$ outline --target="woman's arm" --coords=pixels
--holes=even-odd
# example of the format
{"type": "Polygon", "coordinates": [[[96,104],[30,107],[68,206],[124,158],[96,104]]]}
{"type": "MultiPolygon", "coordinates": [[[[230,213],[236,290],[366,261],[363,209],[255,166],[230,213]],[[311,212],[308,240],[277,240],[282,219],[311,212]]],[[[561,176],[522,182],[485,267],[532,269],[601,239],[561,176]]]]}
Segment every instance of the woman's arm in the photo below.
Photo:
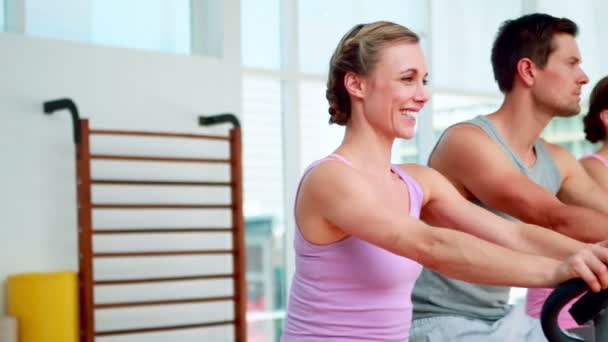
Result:
{"type": "Polygon", "coordinates": [[[448,229],[430,226],[399,211],[390,209],[383,205],[382,193],[369,184],[365,178],[349,167],[337,162],[320,164],[304,180],[298,201],[308,206],[310,213],[318,214],[330,224],[338,227],[346,233],[367,241],[396,254],[415,260],[427,267],[455,278],[483,284],[526,287],[552,287],[570,278],[581,277],[587,281],[591,287],[597,290],[608,286],[608,274],[602,262],[608,262],[608,251],[602,247],[588,248],[563,263],[554,259],[517,252],[480,239],[468,234],[448,229]]]}

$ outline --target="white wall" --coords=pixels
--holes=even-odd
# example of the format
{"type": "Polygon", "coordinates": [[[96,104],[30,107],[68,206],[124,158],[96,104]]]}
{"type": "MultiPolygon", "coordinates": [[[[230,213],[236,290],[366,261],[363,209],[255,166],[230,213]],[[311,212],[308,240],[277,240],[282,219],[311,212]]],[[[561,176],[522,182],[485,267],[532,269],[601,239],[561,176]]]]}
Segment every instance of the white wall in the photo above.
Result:
{"type": "Polygon", "coordinates": [[[225,112],[240,113],[241,96],[238,1],[230,1],[225,7],[232,11],[224,23],[224,56],[222,60],[203,57],[192,57],[131,50],[99,47],[76,43],[54,41],[4,33],[0,35],[0,137],[1,167],[0,192],[0,314],[5,311],[5,280],[7,275],[14,273],[77,270],[77,245],[74,146],[72,140],[71,121],[67,112],[59,112],[51,116],[42,115],[42,101],[69,96],[77,103],[82,117],[90,118],[91,127],[100,128],[154,129],[166,131],[203,132],[203,128],[198,128],[196,119],[199,114],[225,112]]]}

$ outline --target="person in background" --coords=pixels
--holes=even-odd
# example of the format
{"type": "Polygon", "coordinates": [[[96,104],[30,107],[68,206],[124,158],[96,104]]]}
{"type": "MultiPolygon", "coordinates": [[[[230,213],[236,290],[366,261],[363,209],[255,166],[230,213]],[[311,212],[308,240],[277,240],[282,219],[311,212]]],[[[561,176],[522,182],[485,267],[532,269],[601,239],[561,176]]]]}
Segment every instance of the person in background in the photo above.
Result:
{"type": "Polygon", "coordinates": [[[590,97],[589,110],[583,120],[586,139],[592,143],[601,142],[599,150],[582,158],[580,162],[590,176],[604,189],[608,191],[608,139],[607,135],[608,125],[608,76],[606,76],[595,85],[590,97]]]}

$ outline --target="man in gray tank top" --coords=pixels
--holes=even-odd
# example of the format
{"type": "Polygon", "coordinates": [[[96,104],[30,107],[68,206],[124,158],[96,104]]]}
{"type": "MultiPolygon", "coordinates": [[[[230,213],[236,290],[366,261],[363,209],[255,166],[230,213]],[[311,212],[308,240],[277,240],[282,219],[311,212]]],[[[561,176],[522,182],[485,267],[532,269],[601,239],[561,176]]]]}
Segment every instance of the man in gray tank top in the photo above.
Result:
{"type": "MultiPolygon", "coordinates": [[[[502,23],[492,49],[492,61],[495,78],[505,97],[502,106],[494,113],[452,126],[440,138],[429,159],[429,165],[445,175],[464,197],[504,217],[543,226],[585,242],[596,242],[608,239],[608,194],[595,184],[577,162],[574,156],[564,148],[540,139],[540,134],[554,117],[570,117],[580,112],[581,87],[589,81],[580,66],[581,58],[575,39],[578,27],[572,21],[543,14],[532,14],[502,23]]],[[[455,280],[426,269],[417,281],[413,294],[414,316],[410,341],[544,341],[539,322],[526,316],[521,308],[515,310],[508,305],[509,288],[479,285],[455,280]]],[[[446,224],[436,217],[426,217],[423,211],[421,218],[432,224],[446,224]]]]}

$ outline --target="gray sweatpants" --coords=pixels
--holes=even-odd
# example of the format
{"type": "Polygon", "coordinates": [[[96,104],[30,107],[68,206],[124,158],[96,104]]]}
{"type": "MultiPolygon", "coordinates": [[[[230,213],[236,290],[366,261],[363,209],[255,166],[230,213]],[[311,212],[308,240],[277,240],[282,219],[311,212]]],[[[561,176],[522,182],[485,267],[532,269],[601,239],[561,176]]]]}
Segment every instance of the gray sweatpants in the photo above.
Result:
{"type": "MultiPolygon", "coordinates": [[[[526,315],[523,302],[513,307],[504,317],[493,323],[461,316],[438,316],[413,320],[410,332],[410,342],[518,342],[547,342],[539,320],[526,315]]],[[[588,341],[594,341],[594,331],[592,326],[582,326],[565,333],[575,337],[581,337],[588,341]]]]}
{"type": "Polygon", "coordinates": [[[493,323],[469,318],[461,316],[438,316],[414,320],[412,326],[410,333],[410,342],[514,342],[546,342],[539,320],[530,317],[526,315],[523,303],[512,307],[505,317],[493,323]]]}

